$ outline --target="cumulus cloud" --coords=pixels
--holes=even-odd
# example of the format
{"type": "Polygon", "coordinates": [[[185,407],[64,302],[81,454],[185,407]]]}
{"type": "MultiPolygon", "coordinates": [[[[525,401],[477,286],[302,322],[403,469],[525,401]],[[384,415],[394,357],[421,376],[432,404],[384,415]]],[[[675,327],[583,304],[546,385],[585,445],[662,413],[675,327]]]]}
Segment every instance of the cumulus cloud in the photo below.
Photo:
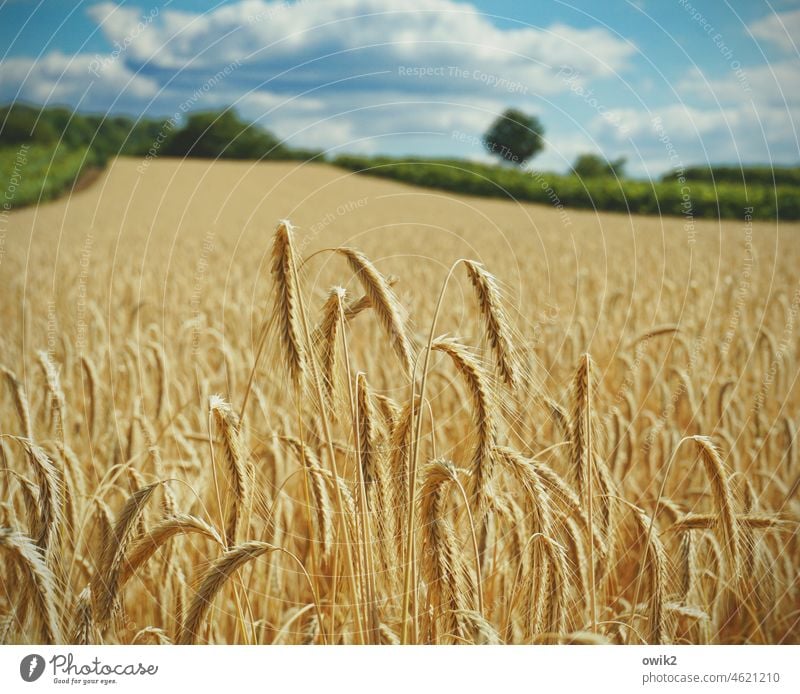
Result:
{"type": "Polygon", "coordinates": [[[728,71],[723,77],[708,77],[697,66],[693,67],[685,77],[677,83],[676,89],[683,99],[696,97],[706,102],[735,103],[751,100],[759,104],[776,106],[785,105],[800,105],[800,62],[793,60],[774,61],[769,64],[744,67],[728,71]]]}
{"type": "Polygon", "coordinates": [[[750,162],[784,164],[795,164],[800,154],[797,137],[792,124],[800,117],[800,108],[765,104],[757,105],[749,101],[719,107],[699,107],[676,103],[649,111],[641,109],[619,109],[615,113],[627,130],[627,135],[621,135],[619,130],[610,127],[605,119],[595,118],[591,127],[599,140],[605,142],[613,152],[613,143],[630,157],[631,170],[654,176],[680,164],[743,163],[750,162]]]}
{"type": "Polygon", "coordinates": [[[796,37],[800,36],[800,9],[771,14],[752,23],[749,27],[750,32],[758,39],[770,43],[785,52],[798,55],[798,49],[796,37]]]}
{"type": "MultiPolygon", "coordinates": [[[[291,3],[245,0],[201,14],[165,10],[148,25],[129,53],[133,59],[167,69],[179,68],[189,63],[197,67],[236,60],[276,67],[315,63],[305,73],[325,80],[349,72],[355,59],[363,64],[363,51],[376,58],[382,66],[393,68],[405,64],[432,65],[441,64],[474,67],[527,79],[544,88],[550,86],[541,79],[550,68],[566,64],[590,75],[608,75],[625,68],[636,47],[601,28],[577,29],[559,23],[547,28],[525,27],[500,29],[472,6],[449,0],[339,0],[335,3],[307,0],[291,3]]],[[[122,41],[137,18],[136,9],[116,8],[106,1],[91,8],[92,17],[101,23],[108,40],[122,41]]]]}
{"type": "Polygon", "coordinates": [[[23,58],[9,58],[0,63],[0,94],[5,98],[21,99],[41,103],[64,103],[75,104],[86,92],[91,92],[93,103],[109,106],[115,101],[138,103],[155,95],[160,87],[154,79],[134,72],[121,61],[109,61],[101,71],[91,72],[99,63],[97,57],[89,55],[68,55],[56,50],[37,59],[23,58]]]}

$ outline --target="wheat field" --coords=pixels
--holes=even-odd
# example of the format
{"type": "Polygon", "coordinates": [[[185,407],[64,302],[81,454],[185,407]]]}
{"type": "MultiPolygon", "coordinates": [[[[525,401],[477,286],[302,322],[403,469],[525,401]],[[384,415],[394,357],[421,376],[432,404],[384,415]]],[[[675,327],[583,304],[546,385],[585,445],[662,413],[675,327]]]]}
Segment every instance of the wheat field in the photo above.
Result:
{"type": "Polygon", "coordinates": [[[799,225],[596,214],[441,194],[316,165],[155,161],[141,174],[135,160],[118,159],[94,186],[61,201],[10,213],[0,247],[0,406],[0,643],[482,644],[565,643],[800,643],[798,404],[799,225]]]}

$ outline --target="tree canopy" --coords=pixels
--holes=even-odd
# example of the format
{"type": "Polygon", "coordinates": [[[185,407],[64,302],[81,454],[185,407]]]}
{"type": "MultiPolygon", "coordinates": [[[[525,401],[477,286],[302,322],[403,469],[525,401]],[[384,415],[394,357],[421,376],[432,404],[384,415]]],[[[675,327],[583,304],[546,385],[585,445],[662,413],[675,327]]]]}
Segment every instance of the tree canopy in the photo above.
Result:
{"type": "Polygon", "coordinates": [[[508,109],[501,116],[497,118],[486,133],[484,139],[485,146],[488,151],[506,162],[520,166],[539,152],[544,148],[544,127],[536,116],[526,114],[518,109],[508,109]]]}

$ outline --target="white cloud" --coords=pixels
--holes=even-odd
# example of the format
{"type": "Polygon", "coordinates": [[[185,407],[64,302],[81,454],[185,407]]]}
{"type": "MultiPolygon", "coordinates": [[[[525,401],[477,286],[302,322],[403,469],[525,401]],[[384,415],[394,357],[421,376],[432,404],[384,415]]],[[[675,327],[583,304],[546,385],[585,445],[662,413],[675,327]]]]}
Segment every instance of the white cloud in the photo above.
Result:
{"type": "Polygon", "coordinates": [[[773,14],[753,22],[749,27],[750,32],[757,38],[773,44],[787,53],[798,54],[798,49],[796,38],[800,36],[800,9],[773,14]]]}
{"type": "MultiPolygon", "coordinates": [[[[289,4],[246,0],[201,14],[165,10],[152,20],[130,46],[130,58],[164,69],[175,69],[189,65],[197,69],[237,59],[275,69],[295,68],[306,61],[316,61],[306,73],[315,73],[319,82],[352,73],[354,61],[367,62],[374,59],[375,68],[396,72],[398,65],[450,65],[482,70],[525,81],[535,89],[552,90],[551,68],[567,64],[587,75],[607,75],[625,69],[636,48],[603,28],[577,29],[558,23],[547,29],[529,27],[498,29],[472,6],[448,0],[339,0],[335,3],[311,0],[289,4]]],[[[142,14],[137,9],[119,8],[106,2],[91,7],[90,16],[101,24],[108,40],[122,43],[142,14]]]]}
{"type": "Polygon", "coordinates": [[[683,99],[696,97],[705,102],[715,102],[735,104],[751,100],[759,104],[781,105],[786,104],[800,104],[800,62],[794,60],[774,61],[767,65],[750,66],[728,71],[723,77],[716,78],[708,77],[696,66],[689,71],[686,77],[677,83],[676,90],[683,99]]]}
{"type": "Polygon", "coordinates": [[[612,137],[619,143],[656,133],[653,121],[659,117],[667,126],[671,137],[685,138],[702,135],[718,128],[722,119],[720,113],[712,110],[695,109],[683,104],[676,104],[649,111],[633,108],[611,109],[609,114],[620,127],[613,126],[609,118],[596,117],[591,121],[590,130],[599,136],[612,137]]]}
{"type": "Polygon", "coordinates": [[[129,8],[110,2],[101,2],[87,8],[86,13],[101,29],[107,38],[114,40],[122,37],[130,32],[132,28],[141,19],[142,13],[136,8],[129,8]]]}
{"type": "Polygon", "coordinates": [[[158,92],[159,86],[154,79],[135,73],[120,60],[109,60],[98,70],[92,71],[99,63],[97,57],[88,55],[70,56],[56,50],[36,60],[28,58],[10,58],[0,62],[0,93],[5,98],[15,98],[42,103],[76,103],[88,89],[92,103],[109,105],[116,99],[135,101],[140,104],[142,99],[149,99],[158,92]]]}
{"type": "Polygon", "coordinates": [[[277,95],[253,92],[241,98],[237,107],[245,118],[259,121],[292,144],[302,147],[324,148],[343,147],[349,151],[353,146],[378,151],[392,140],[396,143],[412,141],[422,133],[451,144],[453,131],[480,135],[503,108],[501,101],[471,99],[467,102],[438,102],[431,97],[421,100],[403,92],[384,92],[377,96],[369,93],[331,95],[323,99],[286,100],[277,95]]]}
{"type": "Polygon", "coordinates": [[[605,119],[595,118],[590,128],[607,151],[618,151],[628,156],[632,172],[659,174],[681,163],[685,165],[696,164],[751,162],[793,164],[800,158],[800,147],[792,123],[800,120],[800,106],[793,107],[764,105],[755,106],[751,102],[743,101],[735,105],[713,108],[700,108],[682,104],[674,104],[649,111],[636,109],[620,109],[615,112],[621,122],[628,130],[626,135],[621,135],[619,130],[611,127],[605,119]]]}

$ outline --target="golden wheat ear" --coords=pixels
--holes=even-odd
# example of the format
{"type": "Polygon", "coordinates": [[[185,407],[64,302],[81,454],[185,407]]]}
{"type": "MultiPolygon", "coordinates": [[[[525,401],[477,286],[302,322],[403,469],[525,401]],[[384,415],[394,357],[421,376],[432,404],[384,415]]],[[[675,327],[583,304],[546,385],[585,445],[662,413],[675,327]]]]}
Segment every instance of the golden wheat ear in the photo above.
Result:
{"type": "Polygon", "coordinates": [[[37,525],[39,532],[34,540],[44,553],[46,559],[52,564],[52,553],[58,550],[59,536],[64,526],[64,490],[63,479],[53,462],[41,447],[26,439],[19,439],[34,470],[36,482],[38,487],[38,499],[39,519],[37,525]]]}
{"type": "Polygon", "coordinates": [[[519,383],[519,358],[513,343],[510,324],[505,312],[497,279],[482,266],[474,261],[466,260],[464,264],[477,297],[479,309],[485,325],[487,338],[495,357],[498,370],[503,380],[508,386],[513,387],[519,383]]]}
{"type": "Polygon", "coordinates": [[[131,544],[130,549],[123,563],[119,580],[119,590],[121,590],[130,578],[164,545],[171,539],[181,535],[195,534],[208,538],[222,548],[226,545],[215,528],[199,518],[186,514],[175,514],[164,517],[145,533],[138,535],[131,544]]]}
{"type": "Polygon", "coordinates": [[[70,642],[77,645],[92,645],[100,641],[94,622],[92,606],[91,588],[87,585],[78,596],[76,603],[70,642]]]}
{"type": "Polygon", "coordinates": [[[496,441],[497,427],[494,411],[494,401],[487,376],[483,367],[476,357],[463,345],[455,340],[439,338],[432,343],[431,350],[447,354],[466,383],[472,402],[474,423],[477,439],[471,470],[471,495],[474,500],[478,516],[482,516],[488,508],[491,495],[491,486],[494,476],[494,463],[492,452],[496,441]]]}
{"type": "Polygon", "coordinates": [[[141,518],[147,503],[160,483],[155,483],[138,489],[129,497],[104,540],[99,565],[90,584],[94,618],[99,628],[105,628],[117,606],[117,601],[125,554],[133,536],[137,523],[141,518]]]}
{"type": "Polygon", "coordinates": [[[669,632],[666,621],[665,600],[668,564],[667,553],[656,529],[652,527],[652,520],[642,509],[630,505],[638,534],[645,546],[644,566],[650,580],[650,594],[648,616],[648,634],[647,643],[652,645],[669,643],[669,632]]]}
{"type": "Polygon", "coordinates": [[[216,596],[228,580],[240,567],[266,553],[277,551],[277,547],[264,542],[250,541],[227,551],[219,558],[213,562],[201,579],[199,587],[195,596],[189,606],[178,641],[179,644],[188,645],[196,642],[205,619],[216,596]]]}
{"type": "Polygon", "coordinates": [[[406,374],[411,374],[413,360],[411,346],[406,328],[405,312],[387,280],[363,253],[353,248],[341,247],[335,251],[343,256],[360,283],[390,342],[401,363],[406,374]]]}
{"type": "Polygon", "coordinates": [[[733,580],[741,576],[740,570],[741,564],[741,549],[739,533],[739,524],[735,510],[735,503],[720,451],[709,437],[695,435],[692,439],[697,447],[711,486],[712,498],[720,521],[716,526],[727,562],[729,575],[733,580]]]}
{"type": "Polygon", "coordinates": [[[0,550],[7,555],[18,568],[24,581],[25,594],[31,596],[40,642],[44,644],[59,644],[63,642],[60,627],[56,593],[56,582],[50,570],[46,565],[40,549],[30,538],[9,528],[2,527],[0,531],[0,550]]]}
{"type": "Polygon", "coordinates": [[[212,395],[209,400],[209,409],[222,438],[222,446],[224,453],[225,469],[231,494],[228,503],[228,511],[225,523],[225,538],[227,547],[235,545],[240,531],[244,511],[248,508],[251,497],[251,489],[245,451],[241,439],[240,422],[231,405],[217,395],[212,395]]]}
{"type": "Polygon", "coordinates": [[[334,512],[328,488],[328,482],[319,458],[312,448],[299,439],[292,437],[286,437],[287,441],[295,451],[298,457],[304,465],[309,474],[310,488],[316,513],[317,533],[321,547],[323,560],[327,560],[330,556],[334,544],[335,528],[334,512]]]}
{"type": "Polygon", "coordinates": [[[274,237],[272,251],[272,272],[275,290],[275,301],[274,308],[279,328],[279,336],[289,374],[296,385],[300,384],[305,377],[307,366],[306,346],[303,340],[300,313],[301,309],[299,293],[300,289],[297,285],[297,263],[293,243],[293,229],[289,220],[283,220],[277,226],[274,237]]]}
{"type": "Polygon", "coordinates": [[[30,440],[34,439],[29,403],[26,391],[23,385],[17,378],[13,372],[5,367],[0,366],[13,399],[15,409],[22,428],[23,436],[30,440]]]}
{"type": "Polygon", "coordinates": [[[315,345],[320,356],[320,360],[324,392],[330,411],[334,413],[333,400],[336,378],[337,356],[337,338],[344,319],[345,304],[347,295],[346,288],[335,286],[329,290],[328,295],[322,310],[322,319],[312,335],[312,341],[315,345]]]}
{"type": "Polygon", "coordinates": [[[423,548],[421,566],[422,575],[426,581],[434,611],[439,616],[443,633],[461,637],[466,636],[457,613],[470,609],[466,599],[469,594],[465,581],[465,574],[462,555],[458,548],[457,538],[452,524],[445,514],[445,507],[447,486],[457,480],[457,472],[450,461],[437,460],[429,463],[422,471],[422,483],[420,493],[419,511],[423,533],[423,548]]]}

